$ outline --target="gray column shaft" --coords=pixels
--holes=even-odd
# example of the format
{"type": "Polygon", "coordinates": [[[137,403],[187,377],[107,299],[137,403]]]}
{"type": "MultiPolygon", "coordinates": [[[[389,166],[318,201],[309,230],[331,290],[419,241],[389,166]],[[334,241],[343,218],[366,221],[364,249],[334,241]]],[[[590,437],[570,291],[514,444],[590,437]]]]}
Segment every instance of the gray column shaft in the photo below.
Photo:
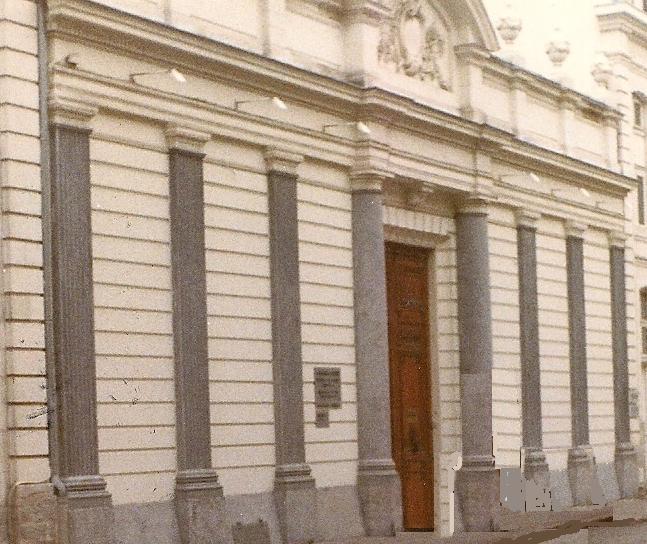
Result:
{"type": "Polygon", "coordinates": [[[276,448],[276,465],[304,464],[305,460],[303,403],[303,377],[301,343],[301,323],[300,304],[297,199],[297,176],[272,170],[269,174],[270,255],[272,311],[272,322],[276,448]]]}
{"type": "Polygon", "coordinates": [[[179,471],[194,469],[211,469],[211,459],[207,316],[203,182],[203,155],[172,149],[169,154],[170,164],[170,206],[173,302],[173,316],[177,436],[177,466],[179,471]]]}
{"type": "Polygon", "coordinates": [[[458,213],[456,218],[457,232],[458,323],[459,331],[462,432],[462,448],[464,460],[477,459],[486,464],[492,459],[492,338],[490,284],[487,221],[487,215],[483,213],[458,213]]]}
{"type": "Polygon", "coordinates": [[[382,198],[380,193],[372,191],[355,191],[353,195],[353,256],[356,341],[358,416],[358,443],[360,460],[392,459],[391,440],[390,394],[385,259],[384,236],[382,214],[382,198]]]}
{"type": "Polygon", "coordinates": [[[629,375],[628,362],[627,329],[625,273],[625,252],[623,248],[612,246],[610,250],[611,298],[612,333],[613,363],[615,428],[616,444],[630,443],[629,392],[629,375]]]}
{"type": "Polygon", "coordinates": [[[589,445],[588,395],[585,306],[583,255],[583,239],[576,236],[567,236],[567,265],[568,287],[570,375],[572,422],[572,434],[573,446],[589,445]]]}
{"type": "Polygon", "coordinates": [[[523,446],[528,448],[542,449],[542,425],[539,338],[536,247],[536,228],[520,225],[517,229],[519,281],[520,335],[522,394],[522,412],[523,446]]]}
{"type": "Polygon", "coordinates": [[[56,410],[52,417],[57,428],[58,448],[58,469],[60,478],[99,474],[97,426],[93,286],[92,263],[89,137],[91,131],[53,124],[50,130],[51,152],[51,192],[50,196],[53,333],[53,349],[56,378],[56,390],[49,393],[56,395],[56,410]]]}

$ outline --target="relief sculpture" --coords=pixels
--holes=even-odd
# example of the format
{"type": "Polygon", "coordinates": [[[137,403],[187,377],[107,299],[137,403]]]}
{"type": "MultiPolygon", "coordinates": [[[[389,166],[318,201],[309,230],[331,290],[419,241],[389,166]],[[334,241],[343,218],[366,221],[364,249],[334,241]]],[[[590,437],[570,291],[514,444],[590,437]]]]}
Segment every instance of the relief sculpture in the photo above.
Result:
{"type": "Polygon", "coordinates": [[[398,0],[394,8],[391,18],[385,22],[381,30],[381,36],[378,48],[378,57],[381,63],[393,66],[396,71],[421,80],[434,82],[442,89],[449,90],[449,85],[447,77],[447,63],[449,53],[448,34],[439,16],[434,13],[431,8],[420,0],[398,0]]]}

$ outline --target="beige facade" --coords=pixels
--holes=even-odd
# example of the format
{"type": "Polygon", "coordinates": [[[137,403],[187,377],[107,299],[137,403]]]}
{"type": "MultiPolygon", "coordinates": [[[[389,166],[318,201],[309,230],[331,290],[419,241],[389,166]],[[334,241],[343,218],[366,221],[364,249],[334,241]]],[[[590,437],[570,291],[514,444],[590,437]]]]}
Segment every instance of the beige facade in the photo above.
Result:
{"type": "MultiPolygon", "coordinates": [[[[6,506],[10,542],[39,542],[27,530],[34,525],[52,541],[85,542],[62,534],[53,516],[34,516],[34,507],[51,502],[58,479],[55,460],[62,445],[47,423],[55,404],[57,358],[51,348],[52,329],[60,318],[46,302],[51,285],[51,195],[43,195],[42,115],[63,126],[88,129],[89,148],[98,467],[111,497],[115,535],[122,542],[177,542],[181,531],[173,507],[178,463],[170,172],[171,129],[189,130],[192,150],[203,152],[209,422],[211,461],[223,490],[228,527],[265,520],[275,544],[281,542],[282,521],[274,500],[278,431],[273,354],[268,151],[277,149],[296,158],[301,351],[305,459],[317,488],[315,540],[369,533],[364,497],[357,490],[364,430],[358,419],[358,303],[354,280],[354,194],[367,179],[381,190],[385,241],[428,249],[429,359],[434,475],[433,528],[443,535],[461,526],[451,508],[464,434],[459,314],[456,215],[474,197],[486,203],[492,325],[492,447],[497,469],[523,467],[522,375],[517,228],[528,215],[535,221],[543,450],[550,470],[554,508],[566,508],[576,503],[568,476],[568,455],[573,446],[567,254],[567,239],[574,223],[582,226],[589,436],[604,502],[621,496],[614,466],[616,453],[610,247],[625,235],[629,387],[641,391],[641,418],[631,418],[630,436],[644,467],[644,388],[640,353],[639,290],[647,284],[647,228],[637,224],[635,174],[644,173],[644,132],[631,126],[631,92],[641,89],[643,72],[634,42],[622,43],[623,29],[600,29],[612,63],[625,69],[626,79],[603,95],[536,75],[530,54],[524,68],[497,57],[497,8],[474,0],[417,2],[277,0],[199,2],[192,0],[0,0],[0,146],[2,197],[3,370],[7,386],[0,417],[2,461],[0,503],[6,506]],[[314,368],[340,369],[342,408],[329,411],[330,427],[316,426],[314,368]],[[46,25],[39,66],[49,85],[39,87],[38,13],[46,25]],[[288,110],[272,106],[271,97],[281,98],[288,110]],[[169,69],[179,70],[185,82],[169,77],[169,69]]],[[[623,3],[615,7],[646,23],[623,3]]]]}

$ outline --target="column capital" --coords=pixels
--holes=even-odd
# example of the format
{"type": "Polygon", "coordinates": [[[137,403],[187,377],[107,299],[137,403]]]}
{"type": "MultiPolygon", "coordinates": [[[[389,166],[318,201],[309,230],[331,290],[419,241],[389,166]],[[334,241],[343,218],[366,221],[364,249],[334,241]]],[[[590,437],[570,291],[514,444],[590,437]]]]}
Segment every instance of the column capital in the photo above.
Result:
{"type": "Polygon", "coordinates": [[[177,150],[195,154],[203,154],[205,145],[211,138],[210,133],[201,132],[178,125],[170,124],[165,131],[166,139],[169,150],[177,150]]]}
{"type": "Polygon", "coordinates": [[[304,160],[304,156],[287,150],[271,147],[267,147],[265,151],[264,155],[267,172],[276,172],[293,176],[298,176],[297,171],[298,167],[304,160]]]}
{"type": "Polygon", "coordinates": [[[617,230],[610,230],[608,233],[609,246],[614,247],[618,247],[623,249],[626,247],[626,243],[628,238],[628,236],[625,232],[617,230]]]}
{"type": "Polygon", "coordinates": [[[490,208],[497,198],[489,192],[481,191],[475,191],[464,196],[457,205],[457,214],[487,215],[490,208]]]}
{"type": "Polygon", "coordinates": [[[80,102],[59,96],[55,95],[49,99],[48,105],[49,121],[51,125],[61,125],[76,129],[88,131],[92,130],[91,123],[92,119],[98,114],[98,107],[88,104],[80,103],[80,102]]]}
{"type": "Polygon", "coordinates": [[[393,176],[380,172],[362,171],[359,170],[351,172],[350,178],[351,192],[372,192],[381,193],[383,190],[384,184],[386,180],[392,178],[393,176]]]}
{"type": "Polygon", "coordinates": [[[530,210],[523,208],[519,208],[516,212],[516,221],[518,227],[523,227],[535,229],[537,228],[537,222],[542,218],[541,213],[530,210]]]}
{"type": "Polygon", "coordinates": [[[582,238],[584,234],[588,227],[588,225],[584,223],[572,220],[567,220],[565,223],[565,233],[567,237],[571,237],[582,238]]]}

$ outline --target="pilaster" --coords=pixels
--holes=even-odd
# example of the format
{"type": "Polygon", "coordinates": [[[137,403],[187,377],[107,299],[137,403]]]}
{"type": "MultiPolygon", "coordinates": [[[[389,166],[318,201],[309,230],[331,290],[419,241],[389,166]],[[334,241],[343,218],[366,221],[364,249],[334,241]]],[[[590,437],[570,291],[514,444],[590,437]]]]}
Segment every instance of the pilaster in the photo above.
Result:
{"type": "Polygon", "coordinates": [[[625,264],[625,250],[626,236],[621,232],[611,231],[609,235],[610,253],[610,282],[611,300],[613,371],[614,396],[615,434],[615,469],[621,498],[626,498],[634,496],[638,487],[638,462],[636,449],[631,442],[631,435],[629,409],[629,379],[627,333],[625,264]]]}
{"type": "Polygon", "coordinates": [[[284,150],[272,148],[266,150],[265,157],[268,179],[272,329],[274,401],[276,442],[275,501],[283,539],[286,544],[310,541],[316,539],[317,517],[317,501],[315,481],[305,460],[304,415],[303,406],[303,368],[301,346],[301,327],[297,199],[298,167],[304,157],[284,150]]]}
{"type": "Polygon", "coordinates": [[[524,473],[526,479],[531,480],[541,489],[550,490],[549,468],[542,447],[542,422],[538,307],[537,280],[536,231],[540,214],[522,209],[517,212],[517,236],[519,288],[521,377],[522,383],[522,444],[525,450],[524,473]]]}
{"type": "Polygon", "coordinates": [[[173,125],[168,127],[166,132],[169,156],[171,255],[173,294],[173,326],[176,406],[177,462],[175,504],[179,530],[183,544],[232,542],[223,493],[216,472],[212,467],[211,450],[207,315],[203,179],[203,148],[210,135],[173,125]]]}
{"type": "Polygon", "coordinates": [[[499,504],[499,475],[492,452],[492,335],[489,256],[488,241],[488,207],[492,204],[489,198],[477,194],[468,196],[461,204],[456,214],[457,246],[458,316],[461,401],[462,448],[463,464],[456,477],[456,489],[464,530],[470,532],[496,530],[495,512],[499,504]]]}
{"type": "Polygon", "coordinates": [[[375,76],[377,69],[377,48],[380,32],[379,27],[382,22],[389,14],[389,9],[383,0],[347,0],[343,13],[344,29],[344,46],[347,54],[345,55],[346,63],[345,70],[347,78],[355,83],[368,86],[375,76]]]}
{"type": "Polygon", "coordinates": [[[55,427],[53,479],[58,497],[59,541],[70,544],[84,544],[91,541],[103,544],[111,544],[114,533],[114,520],[110,495],[99,471],[96,396],[96,376],[92,258],[90,155],[91,120],[98,110],[94,107],[53,97],[49,103],[51,174],[49,202],[50,257],[53,333],[49,341],[54,363],[55,386],[51,422],[55,427]]]}
{"type": "Polygon", "coordinates": [[[385,255],[382,198],[383,176],[377,172],[363,171],[352,176],[352,214],[355,328],[357,371],[357,404],[359,461],[358,472],[358,488],[365,531],[368,536],[386,536],[393,535],[402,528],[402,506],[400,479],[392,459],[389,368],[385,255]]]}
{"type": "Polygon", "coordinates": [[[566,241],[567,281],[569,328],[569,353],[572,432],[572,446],[568,453],[568,474],[573,502],[575,506],[591,504],[593,499],[592,495],[597,475],[589,440],[588,383],[586,344],[586,314],[585,310],[583,238],[587,225],[568,220],[565,225],[566,241]]]}

